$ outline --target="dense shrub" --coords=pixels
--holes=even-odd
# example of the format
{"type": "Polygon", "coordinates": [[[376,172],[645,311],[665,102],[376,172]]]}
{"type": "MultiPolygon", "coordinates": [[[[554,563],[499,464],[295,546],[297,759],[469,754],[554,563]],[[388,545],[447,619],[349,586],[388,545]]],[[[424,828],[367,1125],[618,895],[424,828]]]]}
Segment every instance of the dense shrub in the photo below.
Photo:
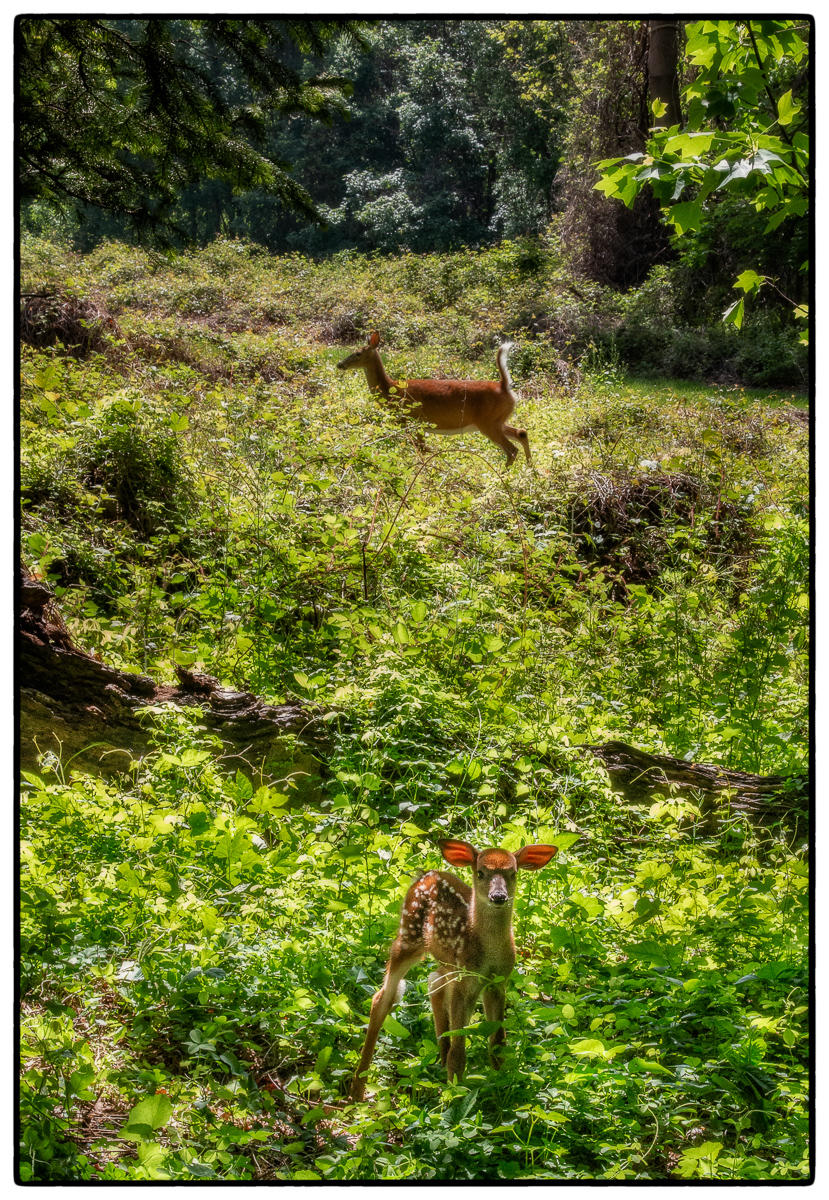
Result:
{"type": "Polygon", "coordinates": [[[104,490],[117,501],[119,515],[143,537],[150,536],[163,526],[174,527],[180,524],[186,505],[188,489],[187,472],[181,461],[175,433],[158,412],[140,401],[113,400],[100,411],[89,425],[75,447],[74,454],[81,474],[87,486],[104,490]]]}

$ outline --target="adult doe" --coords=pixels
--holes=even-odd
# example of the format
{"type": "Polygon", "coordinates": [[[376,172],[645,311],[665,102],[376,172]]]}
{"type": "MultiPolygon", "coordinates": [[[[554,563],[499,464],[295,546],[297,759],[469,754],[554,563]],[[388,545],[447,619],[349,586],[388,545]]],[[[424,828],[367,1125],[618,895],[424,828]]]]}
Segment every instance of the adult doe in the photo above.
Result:
{"type": "Polygon", "coordinates": [[[500,1066],[500,1051],[506,1039],[503,1024],[506,984],[515,962],[515,948],[512,930],[512,910],[518,869],[536,870],[548,864],[558,847],[544,844],[526,845],[515,854],[499,849],[476,850],[467,842],[443,839],[439,844],[444,858],[452,865],[473,867],[474,883],[472,889],[451,872],[432,870],[425,873],[411,886],[404,901],[397,937],[392,945],[383,983],[372,999],[370,1019],[361,1056],[349,1093],[355,1102],[364,1099],[366,1076],[383,1022],[402,993],[405,974],[428,952],[437,961],[437,969],[429,976],[429,993],[442,1065],[446,1067],[449,1080],[461,1080],[465,1066],[465,1041],[463,1032],[481,992],[486,1020],[500,1023],[490,1037],[490,1058],[494,1066],[500,1066]]]}
{"type": "Polygon", "coordinates": [[[399,405],[403,414],[432,427],[432,431],[441,434],[453,435],[477,430],[502,449],[510,467],[518,452],[512,438],[523,447],[527,463],[532,463],[527,433],[507,423],[517,403],[507,367],[507,357],[512,344],[504,343],[497,352],[496,358],[500,381],[411,379],[396,383],[387,373],[378,352],[379,334],[375,331],[370,334],[366,345],[337,364],[339,370],[364,370],[370,393],[382,395],[389,402],[399,405]]]}

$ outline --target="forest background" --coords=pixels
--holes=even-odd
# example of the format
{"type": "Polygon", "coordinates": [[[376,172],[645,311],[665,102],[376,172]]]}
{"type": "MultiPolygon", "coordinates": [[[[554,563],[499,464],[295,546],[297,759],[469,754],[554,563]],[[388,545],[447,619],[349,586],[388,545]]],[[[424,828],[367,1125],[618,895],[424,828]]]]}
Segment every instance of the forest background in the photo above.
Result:
{"type": "Polygon", "coordinates": [[[810,364],[810,21],[787,20],[30,18],[16,22],[20,301],[19,542],[21,561],[20,1180],[648,1179],[802,1180],[809,1176],[810,364]],[[449,1086],[439,1068],[422,970],[385,1026],[363,1105],[345,1098],[407,881],[440,861],[435,842],[446,835],[513,849],[535,839],[559,845],[555,863],[518,887],[518,965],[509,985],[507,1062],[497,1073],[485,1064],[485,1020],[472,1025],[468,1076],[449,1086]],[[497,344],[514,341],[510,364],[535,463],[506,472],[495,448],[473,434],[419,451],[410,426],[336,365],[376,328],[394,377],[492,378],[497,344]],[[240,753],[222,695],[281,729],[248,724],[240,753]]]}

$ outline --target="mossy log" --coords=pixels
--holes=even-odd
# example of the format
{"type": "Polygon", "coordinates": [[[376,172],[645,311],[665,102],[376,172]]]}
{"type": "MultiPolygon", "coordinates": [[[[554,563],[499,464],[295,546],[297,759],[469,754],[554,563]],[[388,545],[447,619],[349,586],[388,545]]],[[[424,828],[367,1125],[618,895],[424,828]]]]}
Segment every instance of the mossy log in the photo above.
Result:
{"type": "Polygon", "coordinates": [[[808,780],[778,776],[764,776],[728,769],[712,764],[692,763],[669,756],[651,754],[620,741],[611,741],[603,744],[582,747],[602,761],[613,785],[631,803],[641,803],[653,795],[678,796],[699,804],[706,828],[716,828],[722,817],[731,814],[743,814],[762,824],[786,823],[803,833],[808,828],[808,780]]]}
{"type": "Polygon", "coordinates": [[[74,644],[50,588],[21,568],[19,591],[18,667],[19,689],[19,742],[21,767],[36,771],[39,755],[52,751],[64,766],[70,764],[105,775],[125,771],[152,749],[151,726],[139,711],[149,706],[167,704],[200,709],[199,723],[218,736],[224,748],[222,758],[230,770],[240,769],[256,780],[291,777],[299,792],[318,787],[326,737],[312,714],[298,704],[271,706],[254,696],[224,688],[212,677],[178,669],[178,685],[159,684],[147,676],[116,669],[74,644]]]}

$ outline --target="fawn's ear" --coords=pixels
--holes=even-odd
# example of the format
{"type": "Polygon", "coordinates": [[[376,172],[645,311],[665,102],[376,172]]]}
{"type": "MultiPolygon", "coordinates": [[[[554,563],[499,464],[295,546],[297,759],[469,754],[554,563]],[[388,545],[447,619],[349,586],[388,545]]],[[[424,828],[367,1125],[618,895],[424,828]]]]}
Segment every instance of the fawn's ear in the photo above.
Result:
{"type": "Polygon", "coordinates": [[[380,342],[379,333],[376,331],[372,331],[369,336],[368,341],[368,345],[372,348],[376,349],[380,342]]]}
{"type": "Polygon", "coordinates": [[[469,865],[474,867],[479,853],[468,843],[450,839],[440,840],[439,844],[444,859],[451,864],[457,866],[469,865]]]}
{"type": "Polygon", "coordinates": [[[515,856],[518,868],[536,870],[546,865],[557,852],[557,846],[544,844],[536,844],[523,846],[515,856]]]}

